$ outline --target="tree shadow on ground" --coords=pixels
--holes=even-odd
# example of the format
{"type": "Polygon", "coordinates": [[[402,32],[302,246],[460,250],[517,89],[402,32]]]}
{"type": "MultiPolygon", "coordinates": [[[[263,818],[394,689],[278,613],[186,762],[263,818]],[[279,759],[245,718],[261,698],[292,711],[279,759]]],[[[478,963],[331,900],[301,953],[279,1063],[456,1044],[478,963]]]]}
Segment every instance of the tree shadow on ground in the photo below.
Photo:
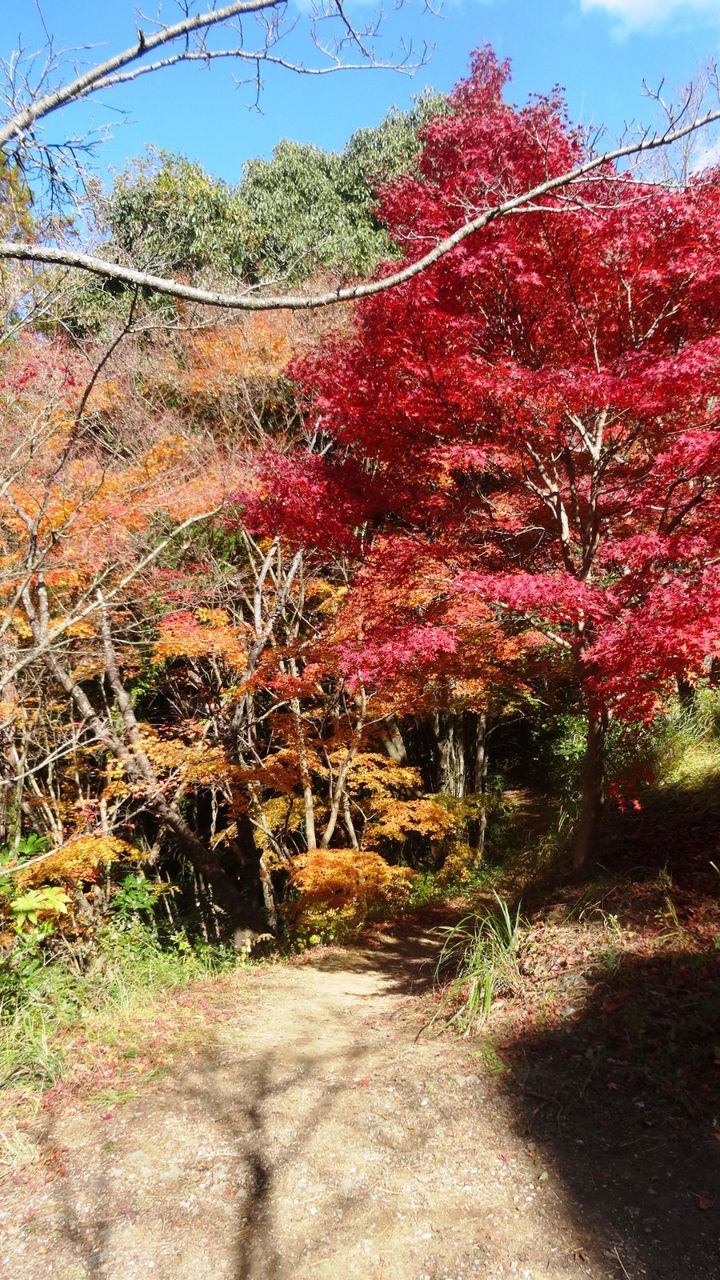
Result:
{"type": "MultiPolygon", "coordinates": [[[[358,995],[365,996],[360,974],[372,974],[367,990],[412,998],[430,985],[439,939],[408,924],[351,951],[327,953],[315,967],[347,978],[355,1001],[334,1004],[321,1027],[299,1032],[311,1017],[312,983],[286,1038],[214,1042],[150,1092],[118,1108],[116,1129],[99,1114],[83,1130],[84,1151],[68,1153],[68,1174],[54,1183],[64,1245],[93,1280],[132,1273],[140,1264],[148,1275],[206,1275],[218,1280],[291,1280],[310,1256],[331,1269],[349,1222],[358,1238],[372,1237],[376,1224],[366,1191],[341,1177],[343,1143],[365,1140],[385,1163],[397,1159],[404,1180],[407,1160],[420,1149],[431,1162],[437,1119],[418,1108],[411,1078],[397,1081],[391,1116],[413,1112],[418,1125],[367,1135],[371,1089],[365,1090],[374,1040],[358,1039],[358,995]],[[151,1179],[134,1207],[136,1155],[147,1150],[151,1179]],[[149,1242],[128,1254],[125,1217],[134,1213],[149,1242]]],[[[525,1148],[535,1149],[537,1176],[574,1219],[574,1238],[602,1263],[594,1274],[628,1280],[716,1280],[720,1272],[719,1234],[720,1202],[720,1068],[715,1061],[720,1042],[720,953],[683,950],[679,941],[661,954],[611,957],[586,975],[585,1004],[576,1010],[567,1007],[562,1025],[513,1035],[497,1047],[512,1068],[498,1083],[504,1103],[489,1089],[472,1105],[490,1107],[500,1153],[513,1122],[525,1148]]],[[[414,1007],[397,1070],[411,1064],[413,1035],[419,1020],[414,1007]]],[[[62,1125],[47,1121],[47,1143],[62,1142],[62,1125]]],[[[457,1072],[458,1056],[447,1044],[448,1060],[457,1072]]],[[[578,1275],[589,1267],[580,1256],[578,1275]]]]}
{"type": "Polygon", "coordinates": [[[678,885],[708,892],[716,897],[720,884],[720,875],[714,865],[720,853],[720,779],[711,774],[693,786],[669,785],[660,788],[646,787],[639,804],[621,810],[608,803],[598,834],[598,861],[609,869],[646,867],[655,870],[665,869],[678,885]]]}
{"type": "Polygon", "coordinates": [[[354,946],[347,948],[332,948],[316,953],[311,960],[313,967],[325,972],[334,970],[350,973],[377,972],[384,978],[384,994],[410,998],[424,994],[432,988],[435,969],[442,944],[438,926],[446,921],[455,921],[458,913],[445,912],[427,916],[420,920],[413,919],[382,926],[363,934],[354,946]]]}
{"type": "MultiPolygon", "coordinates": [[[[289,1169],[303,1170],[309,1143],[320,1132],[342,1122],[349,1094],[358,1099],[357,1077],[366,1074],[366,1045],[356,1040],[357,1008],[357,1002],[326,1016],[323,1042],[315,1045],[312,1019],[306,1034],[299,1034],[308,1009],[298,1013],[298,1038],[269,1047],[251,1042],[227,1045],[211,1037],[202,1050],[155,1087],[126,1102],[113,1115],[103,1110],[84,1114],[81,1151],[60,1149],[66,1140],[62,1112],[45,1114],[38,1140],[44,1153],[57,1152],[66,1165],[52,1183],[55,1212],[54,1238],[83,1274],[96,1280],[118,1275],[119,1256],[126,1257],[126,1232],[146,1225],[149,1245],[141,1260],[154,1266],[147,1274],[165,1274],[157,1246],[172,1250],[178,1275],[203,1274],[225,1280],[275,1280],[293,1275],[293,1255],[286,1242],[301,1230],[304,1249],[317,1237],[318,1256],[328,1249],[320,1222],[350,1220],[364,1212],[361,1193],[333,1183],[334,1154],[329,1150],[326,1169],[321,1169],[323,1213],[316,1221],[303,1204],[304,1191],[298,1188],[298,1230],[278,1218],[278,1185],[289,1169]],[[148,1188],[138,1184],[134,1176],[143,1150],[154,1179],[148,1188]],[[164,1120],[176,1111],[184,1116],[183,1124],[168,1132],[164,1120]],[[207,1240],[208,1251],[199,1264],[191,1250],[207,1240]]],[[[374,939],[364,949],[325,953],[313,967],[350,975],[381,973],[391,994],[412,997],[432,980],[433,938],[391,936],[376,951],[374,939]]],[[[140,1260],[127,1255],[129,1269],[140,1260]]],[[[365,993],[353,990],[354,1002],[365,993]]]]}
{"type": "Polygon", "coordinates": [[[591,991],[579,1011],[568,1007],[563,1026],[516,1035],[498,1049],[511,1068],[502,1082],[522,1133],[536,1148],[539,1162],[563,1188],[575,1207],[579,1233],[589,1245],[599,1245],[619,1275],[634,1280],[714,1280],[720,1273],[720,953],[676,950],[652,956],[627,955],[585,975],[591,991]]]}
{"type": "MultiPolygon", "coordinates": [[[[124,1225],[145,1219],[147,1249],[143,1249],[142,1266],[154,1268],[145,1274],[166,1274],[160,1246],[166,1253],[168,1228],[175,1229],[174,1257],[178,1275],[199,1274],[231,1280],[273,1280],[291,1274],[277,1247],[277,1226],[273,1204],[278,1175],[288,1163],[302,1164],[304,1147],[317,1128],[338,1111],[357,1071],[359,1052],[353,1047],[334,1055],[303,1053],[286,1058],[282,1051],[248,1053],[244,1071],[230,1074],[225,1054],[208,1045],[189,1080],[182,1079],[180,1095],[187,1115],[185,1139],[166,1152],[158,1121],[167,1101],[157,1102],[153,1116],[151,1095],[123,1107],[128,1137],[107,1144],[108,1127],[98,1115],[87,1148],[87,1159],[76,1165],[71,1152],[58,1149],[59,1118],[46,1117],[39,1139],[44,1153],[56,1153],[53,1190],[57,1216],[53,1238],[64,1260],[71,1255],[80,1275],[96,1278],[119,1275],[119,1251],[131,1272],[138,1259],[124,1253],[124,1225]],[[147,1165],[155,1170],[154,1201],[151,1212],[135,1209],[135,1189],[127,1177],[128,1160],[145,1142],[148,1148],[147,1165]],[[294,1100],[303,1088],[328,1075],[334,1079],[314,1104],[298,1110],[294,1100]],[[287,1105],[288,1135],[279,1151],[268,1133],[269,1121],[287,1105]],[[199,1260],[191,1254],[201,1239],[208,1248],[199,1260]]],[[[340,1215],[353,1209],[347,1197],[338,1189],[329,1191],[326,1211],[340,1215]]]]}

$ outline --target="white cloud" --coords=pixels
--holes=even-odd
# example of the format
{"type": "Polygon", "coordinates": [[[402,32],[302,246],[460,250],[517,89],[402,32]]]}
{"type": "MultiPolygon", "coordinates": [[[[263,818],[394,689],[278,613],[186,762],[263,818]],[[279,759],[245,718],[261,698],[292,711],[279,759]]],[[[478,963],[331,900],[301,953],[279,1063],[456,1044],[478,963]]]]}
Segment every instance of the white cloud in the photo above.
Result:
{"type": "Polygon", "coordinates": [[[716,138],[699,150],[692,160],[691,171],[696,174],[701,172],[707,168],[714,167],[720,164],[720,138],[716,138]]]}
{"type": "Polygon", "coordinates": [[[586,12],[593,10],[602,10],[618,21],[622,30],[627,32],[649,27],[657,27],[672,19],[680,19],[700,16],[715,17],[720,25],[720,0],[580,0],[582,10],[586,12]]]}

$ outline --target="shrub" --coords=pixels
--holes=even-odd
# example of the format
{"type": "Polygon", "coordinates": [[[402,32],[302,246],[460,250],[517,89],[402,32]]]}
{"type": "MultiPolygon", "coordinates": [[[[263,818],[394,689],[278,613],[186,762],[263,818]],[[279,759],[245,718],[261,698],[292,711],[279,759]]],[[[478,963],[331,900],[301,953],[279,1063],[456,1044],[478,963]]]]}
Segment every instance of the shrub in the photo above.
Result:
{"type": "Polygon", "coordinates": [[[292,884],[297,896],[286,905],[286,916],[291,932],[302,945],[339,941],[357,931],[370,917],[398,911],[409,903],[414,873],[407,867],[390,866],[380,855],[372,851],[347,849],[315,849],[294,859],[292,884]]]}

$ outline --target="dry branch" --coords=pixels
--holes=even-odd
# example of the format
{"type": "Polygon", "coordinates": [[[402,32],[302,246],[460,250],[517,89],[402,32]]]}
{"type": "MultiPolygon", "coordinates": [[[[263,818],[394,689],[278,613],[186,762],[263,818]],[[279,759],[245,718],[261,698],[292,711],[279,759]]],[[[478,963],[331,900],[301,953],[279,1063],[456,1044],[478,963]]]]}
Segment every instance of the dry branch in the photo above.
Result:
{"type": "Polygon", "coordinates": [[[500,202],[464,223],[420,258],[388,275],[376,280],[308,295],[262,295],[249,290],[240,294],[231,294],[188,285],[74,250],[6,241],[0,242],[0,258],[66,266],[158,293],[203,305],[238,311],[308,310],[369,297],[405,283],[435,264],[470,236],[502,217],[533,207],[534,202],[546,195],[563,190],[595,171],[618,160],[638,155],[667,146],[720,119],[720,107],[674,129],[669,127],[660,134],[646,136],[593,157],[563,174],[547,179],[524,192],[500,202]]]}

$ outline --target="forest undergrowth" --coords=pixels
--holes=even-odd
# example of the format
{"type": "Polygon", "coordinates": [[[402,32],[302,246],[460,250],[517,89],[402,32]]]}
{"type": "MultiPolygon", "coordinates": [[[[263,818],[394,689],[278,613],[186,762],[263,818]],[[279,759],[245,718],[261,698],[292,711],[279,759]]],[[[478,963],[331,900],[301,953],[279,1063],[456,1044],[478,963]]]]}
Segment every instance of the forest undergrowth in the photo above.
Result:
{"type": "Polygon", "coordinates": [[[558,818],[544,838],[515,852],[494,884],[494,900],[445,929],[435,995],[438,1009],[430,1021],[478,1038],[478,1057],[507,1082],[531,1080],[538,1063],[552,1061],[554,1078],[535,1086],[558,1100],[566,1087],[590,1105],[620,1094],[632,1096],[649,1125],[707,1116],[708,1138],[720,1141],[720,1131],[711,1115],[720,1063],[720,872],[717,862],[717,832],[720,815],[720,777],[715,698],[708,694],[689,709],[678,706],[647,745],[646,763],[654,765],[636,803],[605,815],[600,858],[591,875],[557,882],[558,818]]]}
{"type": "Polygon", "coordinates": [[[720,919],[716,835],[720,806],[720,748],[717,742],[717,698],[703,693],[690,714],[678,707],[645,747],[655,772],[638,805],[609,812],[603,828],[603,859],[583,880],[564,874],[564,794],[573,784],[572,726],[550,744],[561,766],[553,778],[553,795],[515,786],[508,777],[489,828],[486,857],[471,867],[418,871],[401,906],[358,903],[338,935],[321,938],[307,921],[283,942],[240,951],[204,940],[187,927],[172,927],[158,904],[130,884],[113,922],[100,930],[85,966],[68,950],[49,953],[37,925],[28,925],[3,968],[0,1068],[3,1094],[0,1139],[5,1170],[16,1170],[35,1157],[23,1129],[37,1109],[69,1097],[117,1100],[131,1095],[201,1040],[208,1017],[222,1018],[231,992],[252,1004],[256,997],[252,981],[271,965],[310,963],[347,945],[376,945],[391,930],[432,930],[438,955],[431,992],[424,996],[425,1035],[458,1034],[471,1040],[479,1064],[508,1085],[529,1075],[540,1048],[552,1044],[556,1062],[553,1096],[581,1062],[582,1089],[607,1094],[634,1092],[647,1112],[676,1118],[698,1111],[713,1093],[720,1064],[720,919]]]}

